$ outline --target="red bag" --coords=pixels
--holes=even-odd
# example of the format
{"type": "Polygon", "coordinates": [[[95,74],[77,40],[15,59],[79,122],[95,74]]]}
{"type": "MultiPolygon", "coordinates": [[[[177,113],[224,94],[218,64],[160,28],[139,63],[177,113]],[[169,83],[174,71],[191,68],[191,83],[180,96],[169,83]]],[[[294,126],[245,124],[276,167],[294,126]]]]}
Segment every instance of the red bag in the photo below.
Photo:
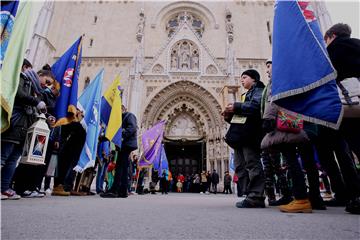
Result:
{"type": "Polygon", "coordinates": [[[295,133],[298,133],[303,129],[304,125],[303,127],[304,122],[301,116],[298,113],[296,116],[286,113],[282,111],[278,111],[276,123],[277,124],[277,128],[279,131],[295,133]]]}

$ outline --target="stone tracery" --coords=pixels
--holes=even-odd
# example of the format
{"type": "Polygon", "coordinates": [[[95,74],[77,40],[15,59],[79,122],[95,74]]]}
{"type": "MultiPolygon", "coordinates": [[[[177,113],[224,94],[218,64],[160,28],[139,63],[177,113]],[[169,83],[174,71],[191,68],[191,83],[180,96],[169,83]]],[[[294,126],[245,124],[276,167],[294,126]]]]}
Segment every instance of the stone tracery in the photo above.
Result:
{"type": "Polygon", "coordinates": [[[199,69],[199,48],[191,41],[187,40],[184,40],[177,42],[171,49],[170,61],[171,71],[198,71],[199,69]]]}

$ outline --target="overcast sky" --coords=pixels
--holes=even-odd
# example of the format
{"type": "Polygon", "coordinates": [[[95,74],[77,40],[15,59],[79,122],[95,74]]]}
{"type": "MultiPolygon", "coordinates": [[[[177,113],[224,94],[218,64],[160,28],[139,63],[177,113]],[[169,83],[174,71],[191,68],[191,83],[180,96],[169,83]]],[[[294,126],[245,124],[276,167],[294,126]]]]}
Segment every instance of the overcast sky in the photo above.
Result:
{"type": "Polygon", "coordinates": [[[341,22],[343,23],[347,23],[352,29],[352,37],[356,38],[360,38],[360,16],[359,18],[360,10],[360,0],[356,0],[348,1],[340,0],[336,1],[332,0],[327,0],[326,2],[327,8],[330,14],[333,24],[341,22]]]}

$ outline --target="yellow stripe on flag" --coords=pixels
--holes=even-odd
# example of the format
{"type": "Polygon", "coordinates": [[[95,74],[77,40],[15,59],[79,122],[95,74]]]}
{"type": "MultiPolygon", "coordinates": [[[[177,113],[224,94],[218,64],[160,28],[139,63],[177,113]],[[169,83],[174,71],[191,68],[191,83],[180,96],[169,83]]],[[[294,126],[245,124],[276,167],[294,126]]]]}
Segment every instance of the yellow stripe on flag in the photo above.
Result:
{"type": "Polygon", "coordinates": [[[120,86],[121,86],[120,81],[120,76],[117,76],[111,85],[106,91],[104,94],[104,97],[111,107],[112,107],[106,132],[105,137],[111,141],[119,130],[120,130],[122,123],[122,107],[121,109],[122,104],[120,86]]]}

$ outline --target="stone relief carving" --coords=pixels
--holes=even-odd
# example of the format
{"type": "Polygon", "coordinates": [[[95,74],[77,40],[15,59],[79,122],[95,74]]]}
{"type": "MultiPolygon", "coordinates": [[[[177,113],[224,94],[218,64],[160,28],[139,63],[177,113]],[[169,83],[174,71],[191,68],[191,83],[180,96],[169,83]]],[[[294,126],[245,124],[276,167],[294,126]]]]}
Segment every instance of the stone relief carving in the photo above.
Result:
{"type": "Polygon", "coordinates": [[[189,41],[185,40],[186,41],[181,41],[175,44],[171,51],[170,62],[171,70],[174,71],[198,71],[199,69],[199,51],[197,46],[193,43],[189,41]]]}
{"type": "Polygon", "coordinates": [[[190,116],[183,114],[179,116],[173,121],[172,127],[171,125],[170,129],[169,134],[171,136],[198,136],[199,134],[196,124],[193,119],[190,116]]]}
{"type": "Polygon", "coordinates": [[[219,140],[216,140],[216,157],[220,157],[221,155],[221,145],[219,140]]]}
{"type": "Polygon", "coordinates": [[[153,73],[160,74],[164,72],[164,68],[159,64],[157,64],[153,67],[152,72],[153,73]]]}
{"type": "Polygon", "coordinates": [[[213,65],[209,65],[206,69],[206,74],[217,74],[218,72],[215,66],[213,65]]]}

